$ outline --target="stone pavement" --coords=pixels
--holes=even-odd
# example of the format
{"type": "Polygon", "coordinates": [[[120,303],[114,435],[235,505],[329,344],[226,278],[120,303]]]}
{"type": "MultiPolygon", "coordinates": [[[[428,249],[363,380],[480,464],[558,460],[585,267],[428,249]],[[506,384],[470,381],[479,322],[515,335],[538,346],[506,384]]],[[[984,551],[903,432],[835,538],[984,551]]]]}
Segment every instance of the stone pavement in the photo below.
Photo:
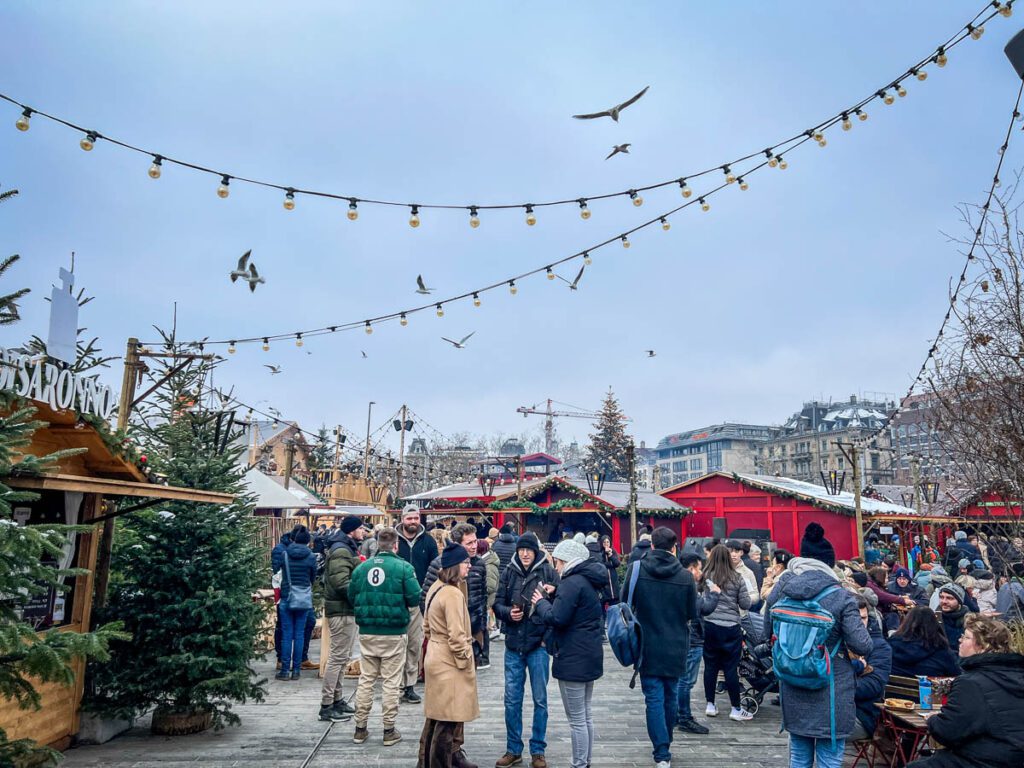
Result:
{"type": "MultiPolygon", "coordinates": [[[[314,670],[297,682],[270,681],[266,702],[236,707],[243,724],[225,730],[175,738],[151,736],[148,717],[142,718],[134,729],[104,745],[76,748],[65,753],[65,768],[158,766],[162,768],[182,768],[189,766],[264,768],[276,767],[299,768],[329,725],[316,719],[321,684],[314,670]]],[[[735,723],[722,715],[706,720],[700,682],[694,690],[693,711],[713,729],[707,737],[676,733],[673,749],[673,765],[706,768],[780,768],[788,764],[787,739],[779,733],[780,709],[766,704],[751,723],[735,723]]],[[[594,713],[597,734],[593,768],[650,767],[654,764],[646,732],[643,699],[638,683],[635,691],[627,688],[631,671],[621,668],[607,650],[604,676],[595,684],[594,713]]],[[[379,697],[369,721],[370,739],[362,745],[352,744],[352,721],[335,725],[308,768],[325,768],[338,765],[407,768],[415,766],[422,720],[421,705],[402,705],[397,726],[405,739],[391,748],[382,747],[379,697]]],[[[466,752],[482,768],[491,768],[504,751],[502,641],[491,643],[492,667],[477,674],[482,718],[466,726],[466,752]]],[[[549,684],[548,764],[554,768],[569,766],[570,745],[568,728],[555,679],[549,684]]],[[[528,690],[524,711],[524,740],[528,738],[531,709],[528,690]]],[[[273,676],[272,664],[258,661],[256,668],[262,675],[273,676]]],[[[729,712],[726,694],[719,694],[719,709],[729,712]]],[[[346,697],[354,692],[355,680],[346,680],[346,697]]]]}

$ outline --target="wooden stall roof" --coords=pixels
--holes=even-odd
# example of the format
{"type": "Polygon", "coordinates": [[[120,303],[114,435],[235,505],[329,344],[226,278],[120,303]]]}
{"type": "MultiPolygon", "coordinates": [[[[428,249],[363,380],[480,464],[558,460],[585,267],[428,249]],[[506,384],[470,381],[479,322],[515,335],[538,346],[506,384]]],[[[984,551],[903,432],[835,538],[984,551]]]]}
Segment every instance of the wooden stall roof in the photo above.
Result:
{"type": "Polygon", "coordinates": [[[231,504],[235,498],[232,494],[173,486],[166,486],[140,482],[135,482],[62,474],[45,474],[40,476],[9,477],[4,482],[11,487],[38,490],[77,491],[87,493],[96,493],[108,496],[125,496],[219,504],[231,504]]]}

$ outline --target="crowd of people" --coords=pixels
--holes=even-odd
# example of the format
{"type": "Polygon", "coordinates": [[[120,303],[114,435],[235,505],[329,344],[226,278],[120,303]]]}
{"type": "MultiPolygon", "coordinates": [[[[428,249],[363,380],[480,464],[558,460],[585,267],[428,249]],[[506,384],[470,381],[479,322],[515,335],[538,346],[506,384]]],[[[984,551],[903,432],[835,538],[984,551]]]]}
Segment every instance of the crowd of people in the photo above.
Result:
{"type": "Polygon", "coordinates": [[[1024,766],[1024,656],[1011,650],[1011,626],[1024,633],[1024,570],[1018,543],[996,537],[985,540],[958,530],[942,554],[925,538],[916,538],[905,564],[870,538],[863,559],[839,561],[820,524],[807,525],[797,555],[776,549],[768,559],[750,540],[709,540],[701,553],[686,550],[668,527],[643,530],[624,568],[608,537],[578,533],[543,546],[536,534],[469,522],[426,529],[416,506],[408,506],[396,527],[372,529],[353,515],[314,535],[300,526],[282,538],[271,557],[279,595],[278,680],[295,680],[306,667],[312,612],[305,607],[304,593],[321,577],[330,646],[321,689],[320,720],[355,721],[354,743],[367,741],[374,684],[381,679],[384,746],[402,740],[395,726],[399,704],[423,705],[425,722],[420,737],[419,768],[477,768],[465,751],[465,723],[479,717],[476,675],[490,667],[491,641],[503,637],[505,752],[494,765],[546,768],[549,679],[554,676],[569,726],[572,768],[589,768],[594,744],[593,691],[604,672],[607,612],[612,605],[626,602],[643,635],[642,652],[635,668],[644,700],[652,759],[657,768],[669,768],[678,731],[700,737],[719,714],[719,695],[728,696],[728,718],[743,724],[754,717],[741,694],[741,658],[753,654],[775,670],[784,729],[789,733],[791,767],[840,767],[847,742],[870,739],[878,726],[881,702],[891,675],[954,678],[947,704],[927,721],[933,739],[946,748],[914,766],[1024,766]],[[341,686],[358,636],[361,671],[353,706],[348,705],[341,686]],[[699,722],[691,708],[691,695],[702,678],[706,720],[699,722]],[[527,680],[533,709],[529,733],[523,734],[527,680]]]}

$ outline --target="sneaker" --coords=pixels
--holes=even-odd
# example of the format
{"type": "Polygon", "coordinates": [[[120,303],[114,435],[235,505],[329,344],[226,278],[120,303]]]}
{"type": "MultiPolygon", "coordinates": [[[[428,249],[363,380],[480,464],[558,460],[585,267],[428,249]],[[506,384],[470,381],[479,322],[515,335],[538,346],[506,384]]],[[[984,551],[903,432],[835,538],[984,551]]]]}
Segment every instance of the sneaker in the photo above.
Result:
{"type": "Polygon", "coordinates": [[[733,720],[742,722],[752,720],[755,716],[742,708],[733,708],[730,713],[729,717],[733,720]]]}
{"type": "Polygon", "coordinates": [[[497,640],[501,638],[501,630],[495,629],[490,631],[490,635],[489,636],[490,640],[497,640]]]}
{"type": "Polygon", "coordinates": [[[537,754],[535,755],[531,755],[531,768],[547,768],[547,765],[545,757],[543,754],[537,754]]]}
{"type": "Polygon", "coordinates": [[[335,710],[341,714],[347,715],[351,715],[355,713],[355,708],[343,699],[334,702],[333,707],[335,710]]]}
{"type": "Polygon", "coordinates": [[[692,718],[681,720],[677,722],[675,727],[679,730],[700,735],[705,735],[709,733],[709,729],[702,725],[692,718]]]}
{"type": "Polygon", "coordinates": [[[495,768],[510,768],[511,766],[520,765],[522,762],[522,755],[507,752],[495,762],[495,768]]]}
{"type": "Polygon", "coordinates": [[[368,730],[365,726],[361,727],[357,725],[354,732],[353,739],[353,743],[358,744],[364,743],[369,737],[368,730]]]}
{"type": "Polygon", "coordinates": [[[327,706],[321,705],[319,712],[319,720],[326,722],[343,722],[351,719],[351,715],[340,712],[333,706],[327,706]]]}
{"type": "Polygon", "coordinates": [[[706,707],[705,715],[709,717],[715,717],[719,714],[716,705],[713,703],[709,702],[706,707]]]}
{"type": "Polygon", "coordinates": [[[280,671],[274,676],[278,680],[282,680],[286,681],[291,679],[289,672],[285,671],[280,671]]]}
{"type": "Polygon", "coordinates": [[[306,660],[301,663],[301,669],[306,670],[319,670],[319,664],[316,663],[309,660],[306,660]]]}
{"type": "Polygon", "coordinates": [[[655,768],[671,768],[671,764],[670,761],[659,761],[655,764],[655,768]]]}
{"type": "Polygon", "coordinates": [[[413,704],[418,704],[422,702],[422,698],[417,694],[412,686],[406,686],[404,692],[400,699],[403,702],[413,704]]]}
{"type": "Polygon", "coordinates": [[[383,737],[383,745],[386,747],[393,746],[402,740],[402,735],[396,728],[392,727],[392,728],[384,730],[383,737]]]}
{"type": "Polygon", "coordinates": [[[291,672],[290,679],[294,681],[295,680],[299,680],[300,678],[300,672],[299,670],[295,670],[291,672]]]}

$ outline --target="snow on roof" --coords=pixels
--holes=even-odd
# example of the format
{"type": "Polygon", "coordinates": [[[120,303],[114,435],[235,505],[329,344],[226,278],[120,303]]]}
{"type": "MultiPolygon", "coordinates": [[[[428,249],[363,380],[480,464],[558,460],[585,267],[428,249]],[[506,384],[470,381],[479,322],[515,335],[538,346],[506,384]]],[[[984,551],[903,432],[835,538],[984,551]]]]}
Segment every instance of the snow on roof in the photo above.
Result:
{"type": "Polygon", "coordinates": [[[286,490],[272,478],[261,472],[255,467],[245,472],[243,480],[247,492],[256,496],[255,508],[282,509],[305,509],[315,502],[309,494],[303,494],[308,498],[301,498],[294,486],[286,490]]]}
{"type": "MultiPolygon", "coordinates": [[[[856,510],[853,492],[845,491],[835,495],[829,494],[825,487],[811,483],[783,477],[738,473],[738,477],[754,485],[797,495],[811,502],[841,507],[852,513],[856,510]]],[[[861,496],[861,509],[864,514],[899,514],[916,515],[916,510],[901,505],[861,496]]]]}

